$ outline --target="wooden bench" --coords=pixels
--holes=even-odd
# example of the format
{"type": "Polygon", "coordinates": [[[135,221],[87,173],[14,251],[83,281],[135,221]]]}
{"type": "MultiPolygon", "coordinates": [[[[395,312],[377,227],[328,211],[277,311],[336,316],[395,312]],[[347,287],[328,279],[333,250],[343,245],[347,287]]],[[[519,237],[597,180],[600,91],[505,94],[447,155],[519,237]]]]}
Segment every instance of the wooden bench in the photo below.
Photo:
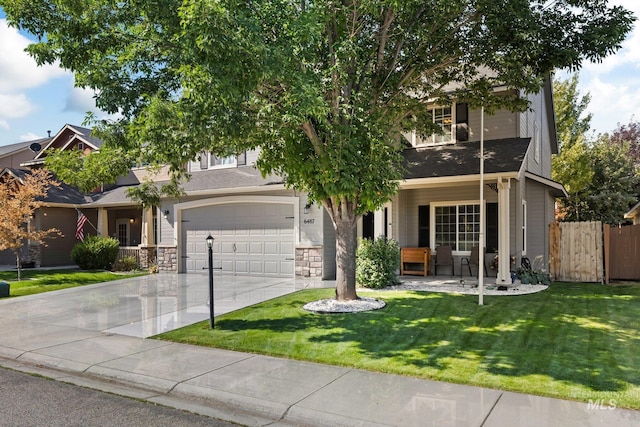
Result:
{"type": "Polygon", "coordinates": [[[420,275],[427,276],[429,273],[429,268],[431,257],[431,250],[427,247],[416,247],[412,248],[401,248],[401,275],[420,275]],[[414,266],[421,263],[423,269],[417,270],[414,266]],[[413,264],[412,269],[407,269],[405,264],[413,264]]]}

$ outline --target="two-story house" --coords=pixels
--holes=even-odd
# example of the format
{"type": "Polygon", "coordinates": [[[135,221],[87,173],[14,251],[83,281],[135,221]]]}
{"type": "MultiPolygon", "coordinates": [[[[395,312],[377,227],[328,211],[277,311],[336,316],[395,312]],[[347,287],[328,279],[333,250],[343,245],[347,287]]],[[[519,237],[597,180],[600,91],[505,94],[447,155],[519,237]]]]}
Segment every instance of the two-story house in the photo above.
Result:
{"type": "MultiPolygon", "coordinates": [[[[527,96],[532,106],[526,113],[514,113],[504,110],[482,118],[481,111],[459,104],[432,106],[433,120],[442,126],[443,134],[424,139],[406,134],[407,147],[404,152],[407,165],[407,173],[395,198],[381,209],[364,216],[358,224],[360,236],[373,238],[382,235],[395,239],[401,247],[430,247],[435,253],[441,244],[453,247],[454,270],[446,273],[460,274],[459,258],[469,256],[472,247],[478,245],[481,229],[484,233],[488,259],[497,255],[504,260],[497,282],[509,282],[510,258],[540,258],[548,262],[548,224],[554,221],[554,198],[567,196],[562,185],[551,180],[551,155],[558,151],[551,83],[549,78],[540,94],[527,96]],[[484,144],[483,200],[480,200],[480,139],[484,144]],[[481,209],[485,214],[484,224],[479,223],[481,209]]],[[[83,203],[74,202],[67,209],[79,208],[95,226],[85,232],[117,237],[122,245],[140,253],[143,266],[155,259],[160,270],[181,273],[201,273],[207,264],[206,236],[214,236],[214,265],[224,273],[291,277],[299,276],[329,279],[335,276],[335,235],[331,221],[323,208],[309,204],[306,195],[285,187],[283,179],[276,176],[264,177],[253,167],[260,151],[254,150],[238,156],[220,158],[205,152],[186,166],[192,179],[184,184],[185,196],[178,199],[164,198],[158,207],[143,211],[126,197],[126,189],[141,182],[144,169],[134,170],[114,187],[93,194],[83,203]]],[[[88,144],[74,149],[99,149],[99,142],[92,139],[85,129],[66,125],[33,160],[22,165],[31,166],[43,159],[48,148],[88,144]]],[[[40,264],[50,265],[42,250],[40,264]]],[[[165,177],[156,175],[155,180],[161,182],[165,177]]]]}

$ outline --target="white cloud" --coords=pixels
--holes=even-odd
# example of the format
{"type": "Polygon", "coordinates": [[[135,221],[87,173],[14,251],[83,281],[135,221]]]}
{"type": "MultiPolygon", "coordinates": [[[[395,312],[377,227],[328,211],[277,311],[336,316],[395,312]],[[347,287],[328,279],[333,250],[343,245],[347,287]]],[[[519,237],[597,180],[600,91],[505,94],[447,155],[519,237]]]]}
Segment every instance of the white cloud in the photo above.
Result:
{"type": "Polygon", "coordinates": [[[64,111],[85,113],[89,111],[96,112],[100,111],[96,108],[93,90],[73,87],[70,92],[66,101],[64,111]]]}
{"type": "Polygon", "coordinates": [[[24,117],[35,111],[35,107],[33,105],[27,98],[25,94],[4,94],[0,93],[0,118],[19,118],[24,117]]]}
{"type": "Polygon", "coordinates": [[[40,86],[55,78],[70,75],[70,72],[64,70],[55,65],[46,65],[39,67],[33,58],[28,55],[24,50],[30,42],[27,38],[21,35],[16,29],[8,27],[7,23],[5,19],[0,19],[0,92],[17,92],[26,89],[40,86]]]}
{"type": "Polygon", "coordinates": [[[20,141],[30,141],[42,138],[42,137],[32,132],[29,132],[29,133],[22,135],[19,136],[20,141]]]}
{"type": "Polygon", "coordinates": [[[589,112],[593,113],[592,128],[598,133],[602,133],[614,130],[618,123],[625,124],[629,123],[632,117],[636,120],[640,119],[640,82],[636,81],[623,81],[614,83],[606,82],[597,77],[590,80],[586,85],[583,91],[584,93],[589,92],[591,96],[591,101],[588,108],[589,112]]]}

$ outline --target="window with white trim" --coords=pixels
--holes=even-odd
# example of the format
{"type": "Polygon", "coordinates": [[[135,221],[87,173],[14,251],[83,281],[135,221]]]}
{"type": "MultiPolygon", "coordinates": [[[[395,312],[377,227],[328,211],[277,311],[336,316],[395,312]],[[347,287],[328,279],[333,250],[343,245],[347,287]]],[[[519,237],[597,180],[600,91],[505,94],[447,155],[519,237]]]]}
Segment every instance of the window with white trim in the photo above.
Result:
{"type": "Polygon", "coordinates": [[[199,155],[200,170],[205,170],[215,168],[224,168],[233,167],[237,165],[236,156],[219,157],[213,154],[204,152],[199,155]]]}
{"type": "Polygon", "coordinates": [[[457,252],[470,252],[473,246],[478,246],[481,227],[480,220],[480,206],[478,203],[466,202],[458,202],[460,203],[432,204],[433,213],[432,216],[434,239],[435,247],[442,245],[451,245],[453,250],[457,252]]]}
{"type": "Polygon", "coordinates": [[[525,256],[527,252],[526,250],[527,246],[527,202],[524,200],[522,200],[522,255],[525,256]]]}
{"type": "Polygon", "coordinates": [[[538,164],[540,161],[540,153],[541,149],[540,132],[539,127],[537,121],[535,121],[534,124],[533,148],[534,152],[534,159],[538,164]]]}

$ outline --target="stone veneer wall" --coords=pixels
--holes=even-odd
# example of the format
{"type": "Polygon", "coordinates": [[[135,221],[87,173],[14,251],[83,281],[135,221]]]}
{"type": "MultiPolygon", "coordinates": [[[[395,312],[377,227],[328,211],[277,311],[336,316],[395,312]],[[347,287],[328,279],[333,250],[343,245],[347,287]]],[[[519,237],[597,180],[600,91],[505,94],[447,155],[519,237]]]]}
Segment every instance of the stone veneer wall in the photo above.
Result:
{"type": "Polygon", "coordinates": [[[177,263],[177,247],[158,247],[158,259],[157,261],[158,271],[166,271],[177,272],[178,268],[177,263]]]}
{"type": "Polygon", "coordinates": [[[29,245],[28,248],[28,252],[27,257],[26,259],[22,259],[21,261],[30,262],[34,262],[34,266],[38,269],[41,265],[41,248],[39,244],[35,245],[29,245]]]}
{"type": "Polygon", "coordinates": [[[140,247],[139,252],[139,260],[140,268],[145,269],[149,268],[156,260],[156,247],[140,247]]]}
{"type": "Polygon", "coordinates": [[[322,246],[310,246],[306,247],[296,247],[295,252],[295,274],[297,277],[318,278],[322,278],[323,274],[323,267],[322,246]]]}

